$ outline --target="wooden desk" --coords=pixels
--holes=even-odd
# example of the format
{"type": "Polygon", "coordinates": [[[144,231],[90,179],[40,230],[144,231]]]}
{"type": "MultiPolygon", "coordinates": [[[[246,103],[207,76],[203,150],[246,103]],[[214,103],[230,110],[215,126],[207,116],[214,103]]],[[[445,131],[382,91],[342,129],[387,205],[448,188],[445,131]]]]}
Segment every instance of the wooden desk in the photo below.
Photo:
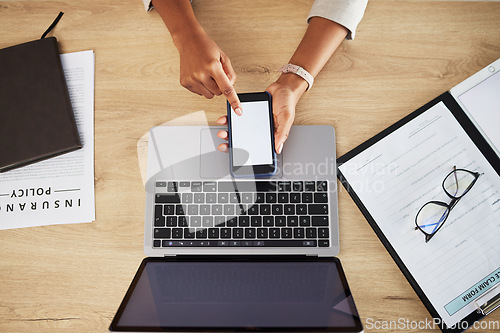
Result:
{"type": "MultiPolygon", "coordinates": [[[[139,139],[149,128],[199,110],[205,110],[210,125],[225,111],[225,101],[222,97],[206,100],[187,91],[179,85],[178,54],[157,12],[145,13],[140,0],[120,0],[42,1],[0,1],[0,48],[38,38],[61,10],[66,13],[53,32],[60,42],[62,53],[92,49],[96,52],[95,109],[95,161],[96,221],[90,224],[52,226],[0,231],[0,332],[105,332],[143,256],[144,190],[140,177],[136,146],[139,139]]],[[[317,78],[313,89],[304,95],[297,107],[296,124],[330,124],[337,130],[337,149],[340,156],[428,101],[500,57],[500,3],[371,0],[355,40],[345,42],[317,78]]],[[[195,1],[194,6],[200,23],[231,59],[238,76],[236,87],[239,92],[263,90],[278,77],[277,69],[286,64],[306,29],[305,22],[312,0],[294,1],[292,11],[288,0],[195,1]]],[[[340,187],[339,194],[341,257],[351,288],[364,323],[370,318],[374,321],[396,321],[401,318],[417,322],[431,317],[344,189],[340,187]]],[[[500,310],[487,320],[500,322],[500,310]]],[[[385,332],[389,329],[370,329],[366,327],[367,332],[385,332]]],[[[196,124],[204,119],[193,119],[184,123],[196,124]]]]}

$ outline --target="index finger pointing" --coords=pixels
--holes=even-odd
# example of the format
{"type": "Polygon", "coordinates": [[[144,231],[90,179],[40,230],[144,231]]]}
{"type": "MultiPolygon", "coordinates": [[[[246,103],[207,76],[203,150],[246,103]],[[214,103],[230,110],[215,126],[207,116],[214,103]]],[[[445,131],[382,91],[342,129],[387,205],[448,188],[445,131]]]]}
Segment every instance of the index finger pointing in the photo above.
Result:
{"type": "Polygon", "coordinates": [[[223,70],[221,64],[220,70],[217,70],[214,74],[214,78],[219,88],[226,98],[237,115],[242,115],[242,108],[241,103],[233,86],[229,80],[226,74],[223,70]]]}

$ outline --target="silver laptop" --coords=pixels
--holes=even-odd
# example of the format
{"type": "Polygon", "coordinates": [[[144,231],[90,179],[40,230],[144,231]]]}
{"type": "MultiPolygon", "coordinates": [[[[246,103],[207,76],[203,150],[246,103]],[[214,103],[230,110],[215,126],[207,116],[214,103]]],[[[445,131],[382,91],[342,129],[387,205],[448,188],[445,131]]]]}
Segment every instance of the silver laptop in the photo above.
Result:
{"type": "Polygon", "coordinates": [[[322,256],[335,256],[339,253],[338,210],[336,175],[335,133],[332,126],[293,126],[282,153],[278,160],[278,173],[269,179],[234,179],[230,176],[228,154],[217,151],[217,146],[224,141],[215,135],[222,127],[194,126],[167,126],[155,127],[150,130],[148,149],[148,180],[146,186],[146,205],[144,251],[147,256],[204,255],[245,255],[274,254],[322,256]]]}

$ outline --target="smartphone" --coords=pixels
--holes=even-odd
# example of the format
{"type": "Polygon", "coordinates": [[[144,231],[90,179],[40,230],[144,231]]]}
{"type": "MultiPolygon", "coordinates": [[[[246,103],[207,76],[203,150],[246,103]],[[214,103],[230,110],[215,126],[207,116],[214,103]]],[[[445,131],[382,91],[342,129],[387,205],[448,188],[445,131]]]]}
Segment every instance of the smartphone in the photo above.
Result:
{"type": "Polygon", "coordinates": [[[237,116],[228,102],[227,107],[230,171],[232,176],[238,178],[246,177],[253,178],[258,178],[269,177],[275,174],[277,170],[277,158],[274,147],[274,128],[272,106],[272,96],[267,92],[259,92],[255,93],[248,93],[238,94],[242,107],[242,116],[237,116]]]}

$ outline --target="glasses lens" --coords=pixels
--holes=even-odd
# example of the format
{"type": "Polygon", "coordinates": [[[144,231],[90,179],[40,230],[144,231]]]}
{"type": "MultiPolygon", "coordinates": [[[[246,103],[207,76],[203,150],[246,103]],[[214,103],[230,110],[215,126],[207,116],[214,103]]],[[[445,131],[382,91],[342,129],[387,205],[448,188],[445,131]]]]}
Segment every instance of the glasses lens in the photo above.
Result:
{"type": "Polygon", "coordinates": [[[457,198],[462,196],[469,190],[475,179],[474,174],[463,170],[456,170],[448,175],[446,179],[444,180],[443,185],[444,190],[451,196],[457,198]]]}
{"type": "Polygon", "coordinates": [[[430,235],[436,232],[446,219],[449,212],[448,207],[431,202],[423,206],[419,212],[416,218],[416,223],[419,228],[425,233],[430,235]]]}

